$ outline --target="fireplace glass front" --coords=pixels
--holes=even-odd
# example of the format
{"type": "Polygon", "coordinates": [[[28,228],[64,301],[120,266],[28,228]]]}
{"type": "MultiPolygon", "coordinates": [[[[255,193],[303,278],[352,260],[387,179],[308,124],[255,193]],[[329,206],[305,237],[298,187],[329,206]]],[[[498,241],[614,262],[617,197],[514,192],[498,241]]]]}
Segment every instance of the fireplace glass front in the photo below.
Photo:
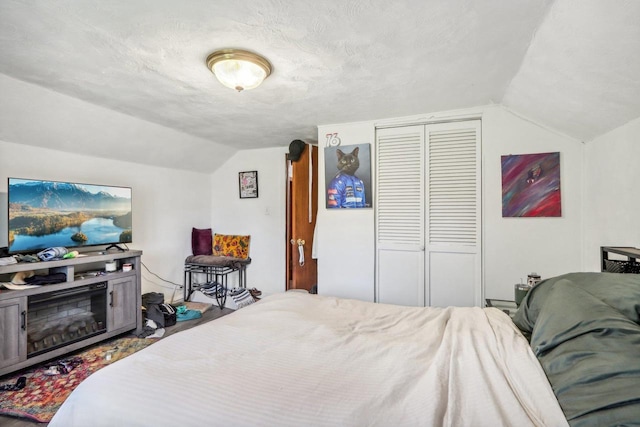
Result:
{"type": "Polygon", "coordinates": [[[71,289],[65,289],[29,297],[27,316],[27,357],[32,357],[106,332],[107,285],[106,281],[71,289]]]}

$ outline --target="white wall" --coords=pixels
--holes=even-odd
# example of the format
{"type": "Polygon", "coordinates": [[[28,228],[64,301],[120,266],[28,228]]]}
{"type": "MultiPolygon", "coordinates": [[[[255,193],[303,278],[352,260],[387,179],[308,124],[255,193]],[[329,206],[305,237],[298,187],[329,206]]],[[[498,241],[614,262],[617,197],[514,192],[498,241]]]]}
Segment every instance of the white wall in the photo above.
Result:
{"type": "Polygon", "coordinates": [[[374,208],[350,209],[326,209],[325,165],[324,150],[327,134],[337,133],[342,145],[350,145],[370,143],[373,164],[375,143],[375,128],[371,122],[320,126],[318,131],[319,151],[318,168],[319,192],[316,238],[318,270],[318,293],[322,295],[331,295],[346,298],[360,299],[366,301],[374,301],[374,261],[375,257],[374,246],[374,208]]]}
{"type": "MultiPolygon", "coordinates": [[[[210,217],[210,223],[213,233],[251,235],[250,251],[251,263],[247,268],[247,288],[256,287],[266,295],[285,291],[286,223],[286,164],[285,155],[289,150],[283,147],[263,149],[239,151],[212,174],[210,181],[212,206],[210,217]],[[239,199],[238,176],[240,171],[258,171],[258,198],[239,199]]],[[[229,275],[229,285],[237,285],[237,275],[229,275]]]]}
{"type": "Polygon", "coordinates": [[[582,249],[583,245],[582,226],[582,200],[583,196],[582,169],[584,143],[557,133],[516,115],[501,107],[497,106],[485,109],[482,120],[483,194],[484,263],[485,297],[514,300],[513,285],[522,278],[525,283],[528,273],[535,272],[546,278],[569,272],[582,270],[582,249]],[[560,152],[561,176],[562,218],[502,218],[501,155],[553,152],[560,152]]]}
{"type": "MultiPolygon", "coordinates": [[[[549,277],[567,272],[582,270],[582,176],[583,144],[576,140],[559,134],[518,116],[498,105],[460,111],[348,124],[324,125],[319,127],[320,154],[319,181],[324,184],[324,162],[323,149],[327,134],[337,132],[343,145],[372,143],[372,158],[375,151],[375,123],[422,123],[426,121],[470,115],[482,115],[482,150],[484,273],[484,297],[513,300],[513,285],[530,272],[536,272],[544,277],[549,277]],[[502,218],[501,195],[501,155],[539,153],[554,151],[561,152],[562,218],[502,218]]],[[[374,211],[369,209],[331,211],[324,208],[324,192],[320,190],[318,220],[318,293],[372,301],[374,293],[374,211]]]]}
{"type": "Polygon", "coordinates": [[[586,270],[593,271],[600,271],[600,246],[621,246],[640,247],[640,222],[638,216],[640,212],[640,199],[639,195],[640,181],[640,117],[586,144],[585,179],[586,196],[584,205],[585,219],[585,244],[584,249],[586,270]]]}
{"type": "MultiPolygon", "coordinates": [[[[133,217],[133,243],[128,247],[143,250],[142,262],[153,272],[165,279],[182,285],[184,258],[191,253],[191,226],[202,228],[210,222],[211,197],[209,175],[150,166],[68,153],[4,141],[0,141],[0,209],[4,218],[0,221],[0,246],[7,246],[6,214],[7,210],[7,176],[15,177],[54,180],[132,187],[133,217]]],[[[143,269],[142,292],[164,292],[166,302],[171,300],[175,287],[160,280],[143,269]]],[[[176,290],[175,295],[182,298],[182,290],[176,290]]]]}

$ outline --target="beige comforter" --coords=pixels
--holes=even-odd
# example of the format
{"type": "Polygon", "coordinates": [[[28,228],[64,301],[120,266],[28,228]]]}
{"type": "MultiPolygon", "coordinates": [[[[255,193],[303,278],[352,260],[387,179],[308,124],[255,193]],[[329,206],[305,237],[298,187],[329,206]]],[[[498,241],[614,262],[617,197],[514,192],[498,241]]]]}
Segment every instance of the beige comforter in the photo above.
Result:
{"type": "Polygon", "coordinates": [[[288,292],[270,297],[222,318],[163,339],[149,347],[92,375],[75,390],[50,423],[50,427],[95,426],[349,426],[563,426],[567,423],[541,368],[525,340],[506,315],[494,308],[410,308],[288,292]]]}

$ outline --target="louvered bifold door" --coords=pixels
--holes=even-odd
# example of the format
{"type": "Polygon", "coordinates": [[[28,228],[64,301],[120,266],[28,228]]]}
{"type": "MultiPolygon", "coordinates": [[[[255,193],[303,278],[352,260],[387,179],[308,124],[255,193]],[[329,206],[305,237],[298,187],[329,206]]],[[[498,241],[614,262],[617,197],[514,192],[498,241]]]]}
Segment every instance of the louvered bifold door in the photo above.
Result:
{"type": "Polygon", "coordinates": [[[425,260],[424,255],[425,222],[424,197],[424,125],[394,128],[378,129],[376,133],[376,204],[375,208],[376,226],[376,302],[413,306],[422,306],[426,304],[425,298],[424,273],[425,260]]]}
{"type": "Polygon", "coordinates": [[[427,260],[426,271],[429,293],[428,297],[431,306],[480,306],[482,301],[481,288],[481,209],[480,120],[461,122],[426,125],[425,136],[427,143],[426,161],[427,169],[427,203],[426,222],[427,260]]]}

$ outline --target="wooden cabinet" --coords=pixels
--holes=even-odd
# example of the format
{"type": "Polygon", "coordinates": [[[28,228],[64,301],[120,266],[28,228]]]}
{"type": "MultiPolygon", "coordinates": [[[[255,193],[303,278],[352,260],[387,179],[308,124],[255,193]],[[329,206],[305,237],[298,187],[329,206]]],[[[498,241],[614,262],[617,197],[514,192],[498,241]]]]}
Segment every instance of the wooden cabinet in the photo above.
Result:
{"type": "Polygon", "coordinates": [[[4,301],[0,301],[0,369],[26,360],[26,297],[19,297],[10,299],[4,301]]]}
{"type": "Polygon", "coordinates": [[[140,312],[136,308],[137,301],[136,296],[138,288],[134,277],[125,277],[119,279],[108,281],[108,303],[109,307],[107,312],[108,326],[108,332],[126,331],[136,327],[136,322],[140,312]]]}
{"type": "Polygon", "coordinates": [[[0,282],[8,282],[16,272],[33,271],[37,274],[49,274],[62,272],[66,274],[66,282],[19,290],[0,289],[0,376],[80,349],[126,332],[142,330],[141,301],[141,251],[131,250],[125,252],[107,253],[103,252],[85,253],[74,259],[0,266],[0,282]],[[69,328],[73,327],[73,333],[55,331],[41,339],[33,336],[41,335],[35,325],[55,323],[60,324],[58,316],[52,321],[48,318],[43,320],[39,318],[41,312],[53,310],[34,307],[49,299],[77,298],[86,291],[94,297],[87,297],[85,312],[92,316],[84,323],[76,318],[73,325],[69,320],[69,328]],[[119,265],[115,272],[105,272],[105,263],[114,261],[119,265]],[[131,271],[122,271],[122,264],[131,264],[131,271]],[[77,332],[77,323],[81,331],[77,332]]]}

